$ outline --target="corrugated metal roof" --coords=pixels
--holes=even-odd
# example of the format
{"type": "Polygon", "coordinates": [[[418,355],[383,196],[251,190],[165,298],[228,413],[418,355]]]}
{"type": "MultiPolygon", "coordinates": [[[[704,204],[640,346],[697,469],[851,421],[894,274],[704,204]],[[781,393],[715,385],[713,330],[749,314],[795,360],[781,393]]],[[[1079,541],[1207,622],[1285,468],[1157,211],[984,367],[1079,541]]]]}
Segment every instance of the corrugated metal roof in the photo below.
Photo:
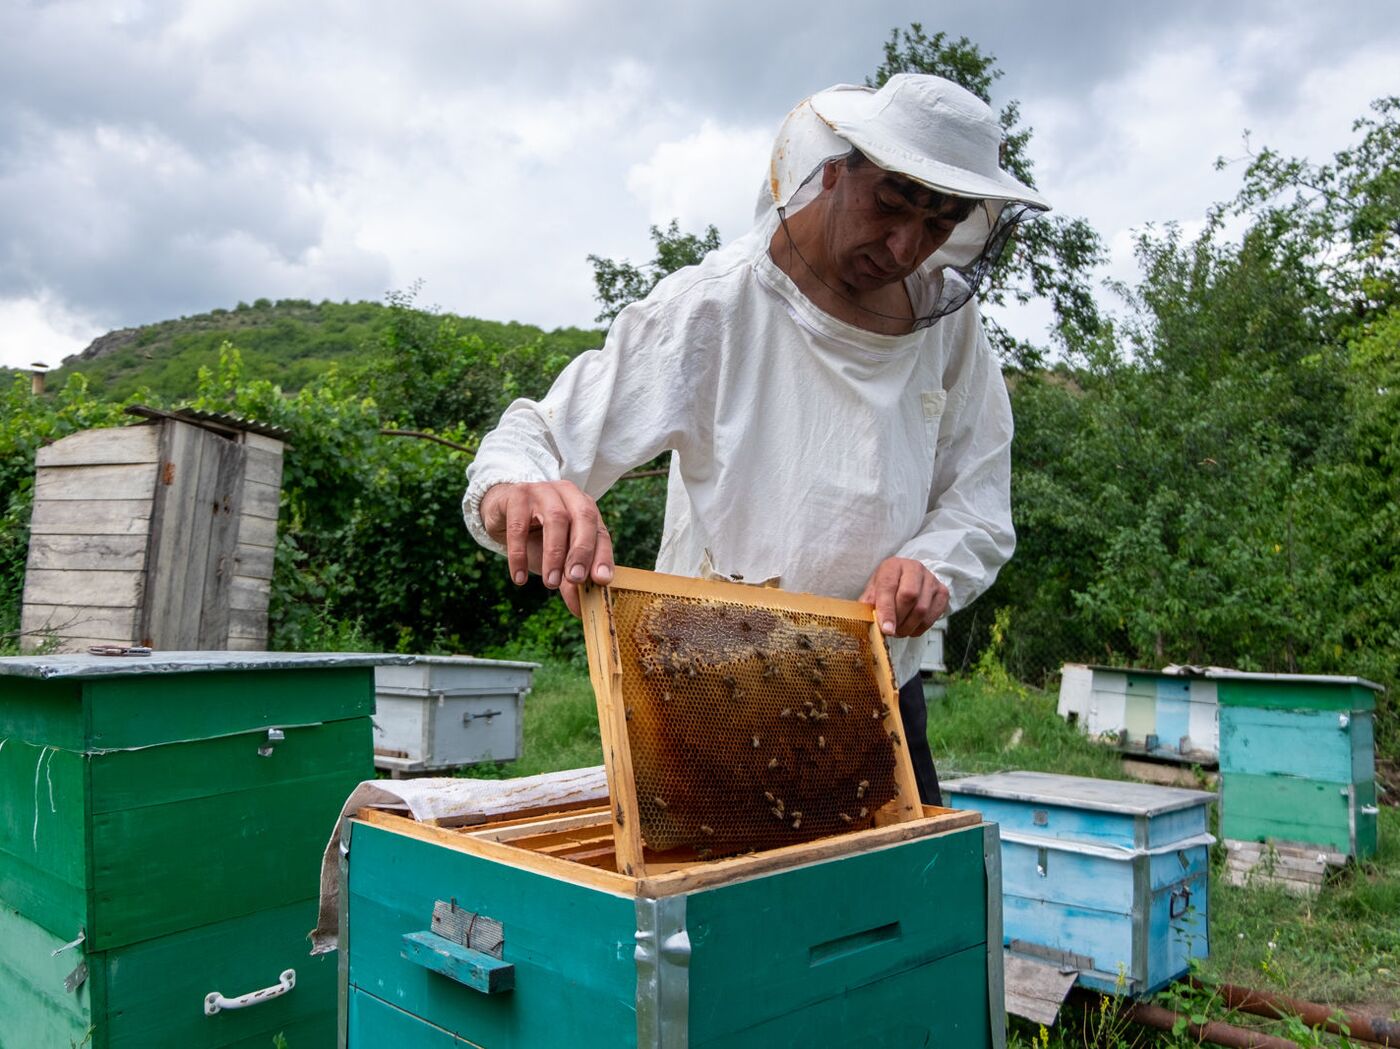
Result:
{"type": "Polygon", "coordinates": [[[231,413],[211,412],[187,408],[168,410],[159,409],[143,405],[132,405],[125,409],[125,413],[152,419],[173,419],[216,431],[250,432],[286,442],[290,435],[286,429],[247,419],[231,413]]]}

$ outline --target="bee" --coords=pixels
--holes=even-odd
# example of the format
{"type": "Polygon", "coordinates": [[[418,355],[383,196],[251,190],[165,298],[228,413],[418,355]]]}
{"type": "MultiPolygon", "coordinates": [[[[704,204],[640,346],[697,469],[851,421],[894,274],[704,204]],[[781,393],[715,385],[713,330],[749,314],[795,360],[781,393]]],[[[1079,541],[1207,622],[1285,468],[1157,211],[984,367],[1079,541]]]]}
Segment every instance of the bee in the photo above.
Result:
{"type": "Polygon", "coordinates": [[[775,806],[770,809],[773,815],[780,820],[785,818],[784,815],[784,811],[780,808],[775,806]]]}
{"type": "Polygon", "coordinates": [[[776,800],[775,796],[770,792],[765,791],[764,794],[765,799],[771,804],[775,802],[776,800]]]}
{"type": "Polygon", "coordinates": [[[889,734],[890,739],[895,746],[898,746],[902,744],[902,740],[898,733],[892,730],[889,734]]]}
{"type": "Polygon", "coordinates": [[[770,679],[776,676],[777,672],[776,667],[770,663],[765,665],[763,670],[762,677],[766,679],[770,679]]]}
{"type": "Polygon", "coordinates": [[[709,848],[700,848],[696,850],[696,857],[701,860],[708,860],[713,854],[713,850],[709,848]]]}
{"type": "Polygon", "coordinates": [[[671,694],[668,690],[663,690],[661,694],[661,699],[663,703],[669,703],[671,700],[671,694]]]}
{"type": "Polygon", "coordinates": [[[792,715],[792,711],[790,707],[786,707],[781,710],[779,717],[782,718],[786,718],[792,715]]]}
{"type": "Polygon", "coordinates": [[[796,717],[801,721],[806,722],[808,719],[808,715],[803,711],[796,711],[796,717]]]}
{"type": "Polygon", "coordinates": [[[809,675],[811,679],[814,683],[819,683],[823,680],[823,676],[820,670],[814,668],[810,670],[809,675]]]}
{"type": "Polygon", "coordinates": [[[879,710],[872,710],[871,715],[872,719],[877,720],[881,720],[882,716],[879,710]]]}
{"type": "Polygon", "coordinates": [[[868,816],[868,808],[862,806],[859,811],[859,818],[863,819],[868,816]]]}
{"type": "Polygon", "coordinates": [[[857,786],[856,796],[858,800],[863,798],[869,787],[869,780],[861,780],[857,786]]]}
{"type": "Polygon", "coordinates": [[[631,704],[625,707],[625,720],[630,722],[632,720],[634,712],[634,708],[631,704]]]}
{"type": "Polygon", "coordinates": [[[698,827],[701,833],[707,836],[714,836],[714,830],[706,824],[702,824],[698,827]]]}
{"type": "Polygon", "coordinates": [[[668,807],[666,802],[660,796],[654,796],[652,799],[656,806],[664,811],[668,807]]]}
{"type": "Polygon", "coordinates": [[[844,812],[840,812],[839,815],[842,821],[847,824],[851,824],[853,821],[851,816],[844,812]]]}
{"type": "Polygon", "coordinates": [[[792,825],[792,829],[796,830],[800,828],[801,824],[801,818],[793,819],[792,825]]]}
{"type": "Polygon", "coordinates": [[[768,763],[768,767],[770,770],[775,768],[779,765],[778,759],[775,757],[770,759],[768,763]]]}
{"type": "Polygon", "coordinates": [[[849,715],[851,711],[850,705],[843,701],[839,701],[839,706],[843,714],[849,715]]]}
{"type": "Polygon", "coordinates": [[[737,688],[737,682],[734,676],[726,674],[722,679],[722,683],[727,687],[733,690],[737,688]]]}
{"type": "Polygon", "coordinates": [[[819,748],[824,749],[826,745],[825,737],[820,735],[818,737],[818,744],[819,748]]]}
{"type": "Polygon", "coordinates": [[[761,743],[760,737],[755,734],[752,738],[752,745],[754,749],[759,748],[761,743]]]}
{"type": "Polygon", "coordinates": [[[809,650],[813,648],[813,643],[810,637],[804,633],[799,633],[796,638],[796,642],[799,647],[805,650],[809,650]]]}

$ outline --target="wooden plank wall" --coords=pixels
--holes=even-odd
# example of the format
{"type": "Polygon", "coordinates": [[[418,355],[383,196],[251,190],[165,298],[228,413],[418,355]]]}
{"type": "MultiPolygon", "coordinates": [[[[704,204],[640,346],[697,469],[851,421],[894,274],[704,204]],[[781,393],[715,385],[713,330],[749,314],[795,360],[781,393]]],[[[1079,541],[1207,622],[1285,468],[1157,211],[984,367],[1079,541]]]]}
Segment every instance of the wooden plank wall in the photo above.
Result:
{"type": "Polygon", "coordinates": [[[235,568],[230,595],[230,617],[227,647],[231,650],[261,650],[267,648],[267,616],[273,571],[283,464],[283,442],[254,433],[244,433],[244,443],[247,454],[235,557],[235,568]]]}
{"type": "Polygon", "coordinates": [[[244,449],[235,441],[190,424],[166,419],[162,424],[160,471],[152,511],[145,597],[139,622],[142,641],[162,650],[218,649],[225,647],[228,625],[228,604],[244,465],[244,449]]]}
{"type": "Polygon", "coordinates": [[[145,582],[147,542],[159,457],[159,426],[134,426],[77,432],[38,451],[29,554],[26,571],[21,622],[24,649],[33,651],[51,634],[61,639],[60,651],[81,651],[91,644],[135,641],[145,582]]]}

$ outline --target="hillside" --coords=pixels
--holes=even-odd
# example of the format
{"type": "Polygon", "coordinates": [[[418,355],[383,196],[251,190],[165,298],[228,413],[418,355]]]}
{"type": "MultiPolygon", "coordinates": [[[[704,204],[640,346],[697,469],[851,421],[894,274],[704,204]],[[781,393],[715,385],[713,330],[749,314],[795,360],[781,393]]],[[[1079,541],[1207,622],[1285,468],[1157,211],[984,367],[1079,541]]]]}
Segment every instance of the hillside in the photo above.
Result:
{"type": "MultiPolygon", "coordinates": [[[[200,367],[217,365],[219,345],[227,341],[240,348],[247,378],[266,378],[291,391],[301,387],[334,364],[359,364],[386,334],[393,306],[370,302],[340,303],[258,299],[254,303],[117,331],[99,337],[81,353],[66,359],[49,377],[49,388],[58,390],[72,372],[82,371],[95,394],[119,400],[145,386],[167,400],[192,395],[200,367]]],[[[475,335],[489,343],[509,347],[537,340],[570,354],[602,344],[601,331],[568,327],[548,332],[527,324],[495,322],[441,313],[463,335],[475,335]]]]}

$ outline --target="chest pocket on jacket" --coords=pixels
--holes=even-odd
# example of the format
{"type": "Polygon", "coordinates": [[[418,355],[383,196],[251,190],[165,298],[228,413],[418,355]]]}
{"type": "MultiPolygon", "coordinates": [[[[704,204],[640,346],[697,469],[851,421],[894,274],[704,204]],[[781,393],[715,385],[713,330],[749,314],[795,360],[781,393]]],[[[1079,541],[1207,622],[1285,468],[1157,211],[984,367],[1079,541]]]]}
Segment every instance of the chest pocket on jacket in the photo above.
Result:
{"type": "Polygon", "coordinates": [[[924,426],[924,458],[927,465],[926,475],[923,479],[925,496],[931,491],[942,420],[946,410],[948,397],[947,392],[941,389],[932,389],[921,392],[921,403],[924,426]]]}

